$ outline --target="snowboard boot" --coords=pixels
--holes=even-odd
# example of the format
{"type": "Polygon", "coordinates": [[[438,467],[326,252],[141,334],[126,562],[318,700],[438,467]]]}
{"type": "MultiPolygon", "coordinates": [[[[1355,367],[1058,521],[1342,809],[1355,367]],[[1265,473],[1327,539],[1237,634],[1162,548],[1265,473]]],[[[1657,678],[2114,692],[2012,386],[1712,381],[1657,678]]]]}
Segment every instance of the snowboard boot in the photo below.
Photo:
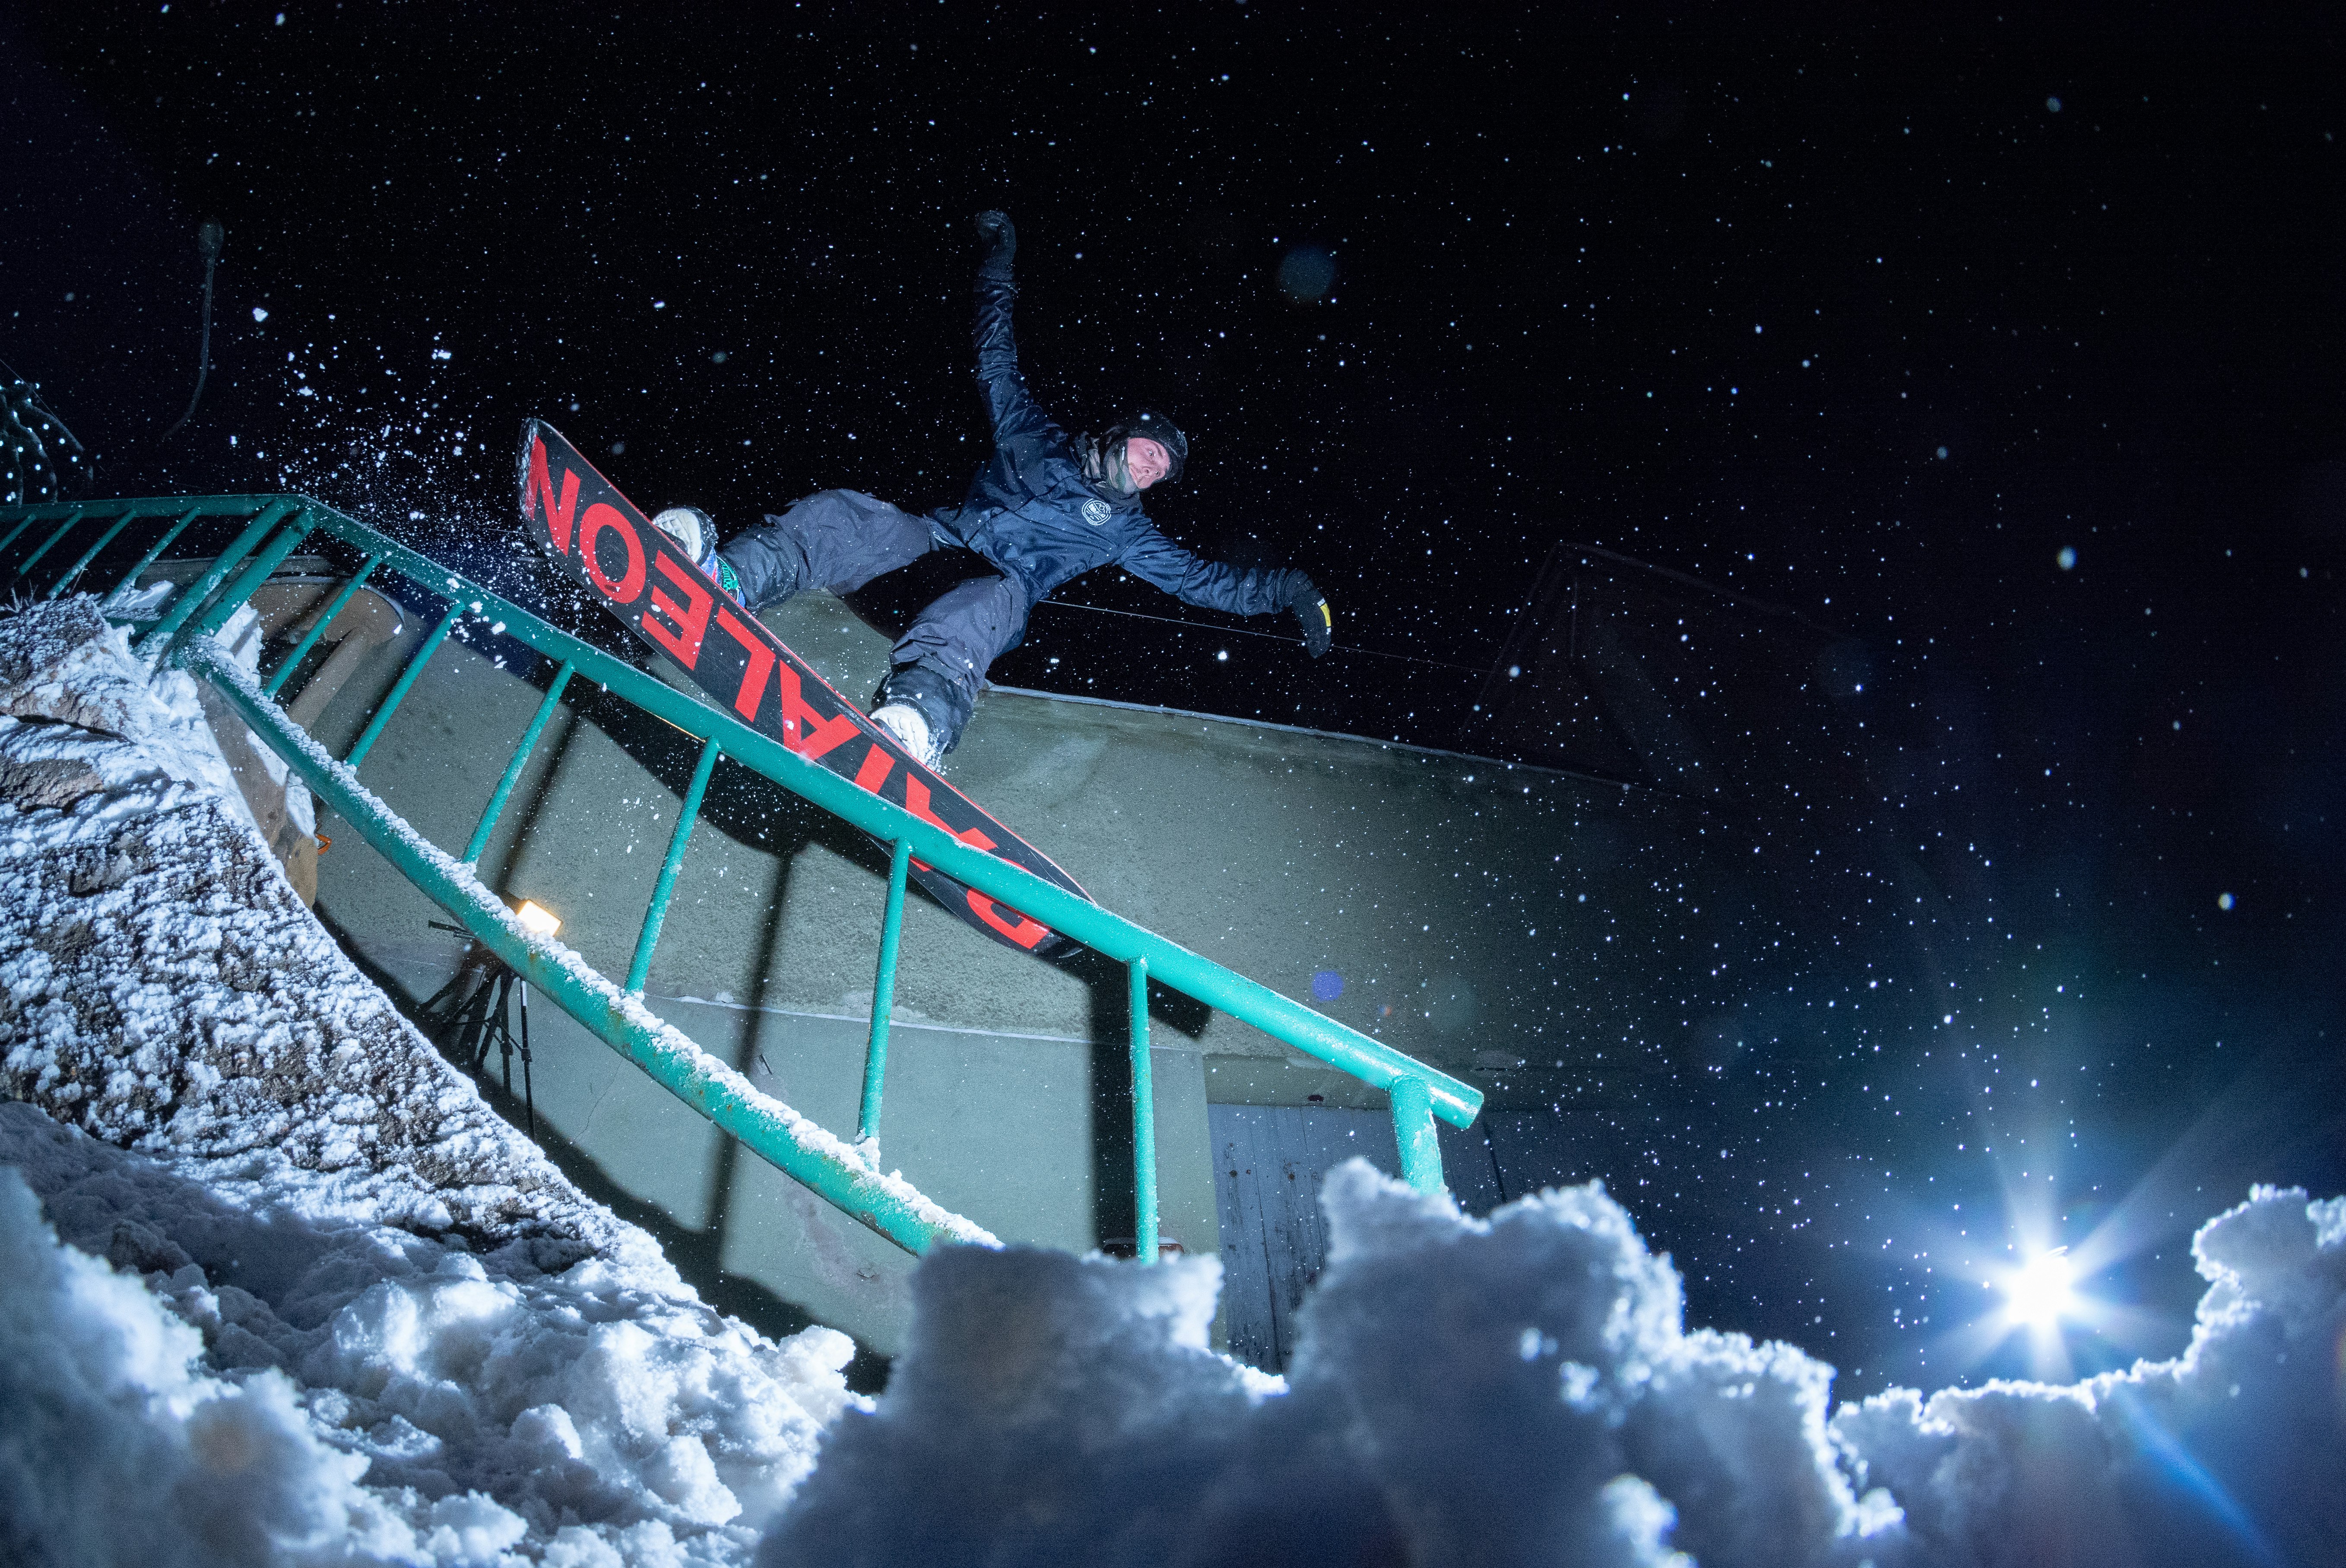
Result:
{"type": "Polygon", "coordinates": [[[889,728],[928,769],[942,771],[941,759],[954,748],[969,716],[965,699],[957,707],[954,685],[933,669],[918,664],[894,667],[874,697],[873,720],[889,728]]]}
{"type": "Polygon", "coordinates": [[[695,507],[678,506],[665,509],[651,519],[653,525],[674,539],[697,567],[718,583],[721,589],[738,603],[741,600],[740,581],[729,564],[717,553],[715,524],[708,514],[695,507]]]}
{"type": "Polygon", "coordinates": [[[675,506],[661,511],[651,519],[653,525],[674,539],[696,565],[707,570],[707,555],[713,555],[713,520],[700,509],[686,506],[675,506]]]}
{"type": "Polygon", "coordinates": [[[932,771],[940,770],[941,752],[927,718],[919,708],[908,703],[892,701],[875,709],[870,716],[872,722],[893,737],[914,759],[932,771]]]}

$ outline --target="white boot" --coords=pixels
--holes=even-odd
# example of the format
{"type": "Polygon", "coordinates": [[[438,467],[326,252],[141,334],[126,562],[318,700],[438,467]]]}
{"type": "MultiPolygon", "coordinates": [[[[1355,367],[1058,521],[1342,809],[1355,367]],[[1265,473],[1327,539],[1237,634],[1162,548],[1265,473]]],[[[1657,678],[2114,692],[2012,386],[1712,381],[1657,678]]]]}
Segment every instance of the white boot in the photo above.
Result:
{"type": "Polygon", "coordinates": [[[697,508],[678,506],[665,509],[651,519],[653,525],[674,539],[694,564],[705,571],[710,569],[707,555],[713,555],[713,547],[704,555],[704,544],[713,545],[709,516],[697,508]]]}
{"type": "Polygon", "coordinates": [[[872,722],[889,733],[923,766],[933,771],[940,768],[940,754],[926,718],[918,708],[904,703],[888,703],[869,715],[872,722]]]}

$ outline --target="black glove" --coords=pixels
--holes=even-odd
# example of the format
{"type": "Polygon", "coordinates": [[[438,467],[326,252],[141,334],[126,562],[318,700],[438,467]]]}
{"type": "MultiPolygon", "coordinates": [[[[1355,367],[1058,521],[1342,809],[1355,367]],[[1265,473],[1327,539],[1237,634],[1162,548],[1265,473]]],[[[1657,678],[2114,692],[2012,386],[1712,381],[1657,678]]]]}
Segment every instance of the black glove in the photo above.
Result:
{"type": "Polygon", "coordinates": [[[979,270],[982,273],[1005,277],[1010,274],[1016,247],[1015,231],[1009,216],[998,210],[989,210],[976,215],[975,225],[981,244],[984,250],[979,270]]]}
{"type": "Polygon", "coordinates": [[[1300,624],[1304,646],[1311,657],[1317,658],[1328,654],[1332,645],[1332,614],[1324,596],[1307,576],[1296,574],[1296,585],[1290,592],[1287,604],[1300,624]]]}

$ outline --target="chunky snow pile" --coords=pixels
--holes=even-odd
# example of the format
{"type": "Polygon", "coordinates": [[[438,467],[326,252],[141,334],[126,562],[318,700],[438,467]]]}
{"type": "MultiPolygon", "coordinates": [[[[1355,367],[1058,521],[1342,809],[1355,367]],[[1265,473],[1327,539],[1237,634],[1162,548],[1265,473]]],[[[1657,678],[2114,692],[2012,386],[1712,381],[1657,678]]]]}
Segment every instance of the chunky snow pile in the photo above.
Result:
{"type": "Polygon", "coordinates": [[[1887,1395],[1828,1417],[1829,1368],[1793,1348],[1682,1327],[1679,1278],[1596,1186],[1533,1196],[1475,1221],[1353,1163],[1331,1174],[1323,1194],[1333,1241],[1287,1388],[1205,1349],[1219,1272],[1210,1259],[1151,1270],[1030,1250],[946,1250],[916,1274],[913,1338],[876,1408],[843,1417],[761,1554],[764,1566],[924,1563],[1331,1563],[1657,1564],[1690,1559],[1713,1565],[2337,1563],[2346,1534],[2346,1388],[2339,1360],[2346,1319],[2346,1202],[2267,1191],[2202,1228],[2198,1257],[2211,1284],[2188,1354],[2076,1385],[1887,1395]]]}
{"type": "Polygon", "coordinates": [[[599,1247],[550,1232],[479,1246],[351,1217],[315,1178],[269,1151],[234,1161],[158,1161],[97,1143],[20,1104],[1,1109],[0,1198],[0,1555],[22,1563],[738,1563],[811,1463],[821,1428],[852,1400],[840,1376],[852,1343],[820,1328],[777,1345],[701,1305],[638,1233],[606,1234],[599,1247]],[[35,1193],[71,1247],[58,1245],[41,1220],[35,1193]]]}
{"type": "MultiPolygon", "coordinates": [[[[41,1221],[37,1202],[15,1170],[0,1169],[0,1391],[7,1423],[0,1442],[0,1542],[15,1563],[267,1562],[273,1550],[347,1540],[355,1512],[380,1515],[352,1482],[368,1463],[320,1443],[282,1375],[264,1374],[234,1385],[204,1374],[201,1334],[162,1309],[138,1281],[54,1240],[41,1221]]],[[[38,1114],[7,1105],[0,1113],[38,1114]]]]}
{"type": "Polygon", "coordinates": [[[13,1563],[740,1562],[811,1461],[821,1429],[848,1405],[845,1336],[815,1329],[778,1345],[703,1306],[646,1235],[585,1198],[402,1019],[304,911],[239,805],[186,676],[148,674],[84,600],[0,617],[0,1559],[13,1563]]]}

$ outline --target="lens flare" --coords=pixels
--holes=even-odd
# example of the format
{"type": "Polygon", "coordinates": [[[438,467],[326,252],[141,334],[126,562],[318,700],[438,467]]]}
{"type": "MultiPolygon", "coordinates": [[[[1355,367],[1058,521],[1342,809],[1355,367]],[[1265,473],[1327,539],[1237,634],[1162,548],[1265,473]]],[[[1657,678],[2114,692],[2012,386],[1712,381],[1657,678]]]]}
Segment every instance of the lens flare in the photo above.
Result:
{"type": "Polygon", "coordinates": [[[2076,1308],[2075,1271],[2066,1247],[2044,1253],[2014,1274],[2006,1283],[2007,1314],[2015,1321],[2040,1329],[2052,1329],[2076,1308]]]}

